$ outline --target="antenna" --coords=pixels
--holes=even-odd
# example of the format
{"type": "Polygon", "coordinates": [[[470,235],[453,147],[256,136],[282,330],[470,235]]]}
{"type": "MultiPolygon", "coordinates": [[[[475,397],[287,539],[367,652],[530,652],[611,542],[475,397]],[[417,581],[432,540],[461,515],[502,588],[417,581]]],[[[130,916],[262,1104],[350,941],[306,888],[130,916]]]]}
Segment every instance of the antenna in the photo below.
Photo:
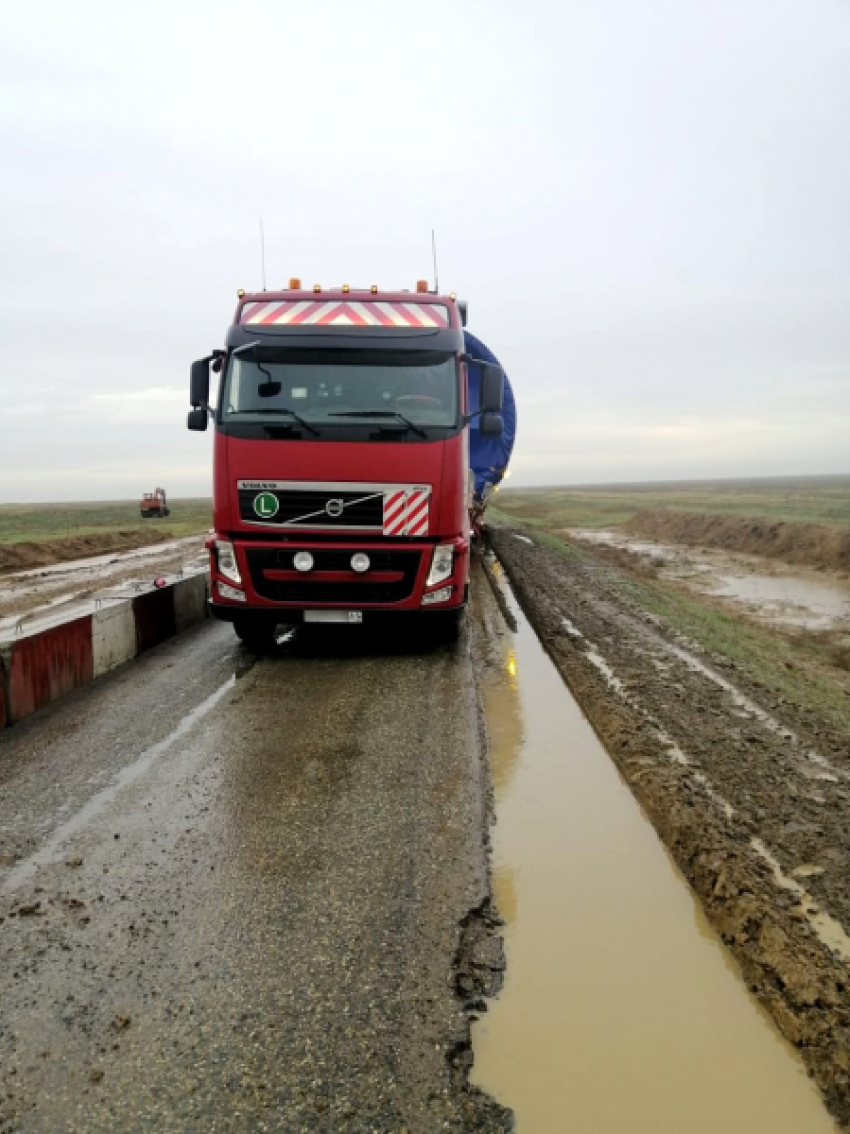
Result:
{"type": "Polygon", "coordinates": [[[432,251],[434,272],[435,288],[435,293],[439,293],[438,272],[435,230],[432,228],[432,251]]]}
{"type": "Polygon", "coordinates": [[[261,257],[262,290],[266,292],[266,279],[265,256],[264,228],[262,218],[260,218],[261,257]]]}

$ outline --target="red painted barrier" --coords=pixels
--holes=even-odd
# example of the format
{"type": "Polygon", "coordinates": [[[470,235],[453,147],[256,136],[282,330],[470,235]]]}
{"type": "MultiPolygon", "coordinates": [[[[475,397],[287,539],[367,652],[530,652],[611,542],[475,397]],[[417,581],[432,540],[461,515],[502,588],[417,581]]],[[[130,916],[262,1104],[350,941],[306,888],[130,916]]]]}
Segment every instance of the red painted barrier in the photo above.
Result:
{"type": "Polygon", "coordinates": [[[5,633],[0,651],[0,730],[20,720],[67,693],[89,682],[207,617],[208,580],[203,572],[136,596],[119,607],[110,606],[45,630],[20,637],[5,633]]]}
{"type": "Polygon", "coordinates": [[[93,669],[91,616],[86,616],[12,643],[9,651],[7,664],[8,724],[17,721],[93,679],[93,669]]]}
{"type": "Polygon", "coordinates": [[[137,655],[175,634],[176,624],[173,586],[164,589],[151,591],[133,599],[133,611],[136,627],[137,655]]]}

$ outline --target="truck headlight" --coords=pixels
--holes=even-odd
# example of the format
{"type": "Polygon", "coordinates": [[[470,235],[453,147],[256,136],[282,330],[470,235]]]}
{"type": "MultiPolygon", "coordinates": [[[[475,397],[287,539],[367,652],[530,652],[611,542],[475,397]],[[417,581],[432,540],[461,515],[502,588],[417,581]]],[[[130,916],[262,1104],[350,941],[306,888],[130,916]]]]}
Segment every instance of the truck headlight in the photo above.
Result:
{"type": "Polygon", "coordinates": [[[454,549],[453,544],[435,546],[429,572],[426,582],[426,586],[433,586],[450,577],[453,571],[454,549]]]}
{"type": "Polygon", "coordinates": [[[217,581],[216,586],[220,597],[231,601],[246,602],[246,595],[240,590],[227,584],[217,581]]]}
{"type": "Polygon", "coordinates": [[[451,597],[453,592],[453,587],[449,586],[426,594],[421,598],[421,606],[431,605],[448,601],[451,597]]]}
{"type": "Polygon", "coordinates": [[[237,584],[241,584],[241,577],[233,545],[228,541],[216,541],[216,552],[217,566],[219,573],[237,584]]]}

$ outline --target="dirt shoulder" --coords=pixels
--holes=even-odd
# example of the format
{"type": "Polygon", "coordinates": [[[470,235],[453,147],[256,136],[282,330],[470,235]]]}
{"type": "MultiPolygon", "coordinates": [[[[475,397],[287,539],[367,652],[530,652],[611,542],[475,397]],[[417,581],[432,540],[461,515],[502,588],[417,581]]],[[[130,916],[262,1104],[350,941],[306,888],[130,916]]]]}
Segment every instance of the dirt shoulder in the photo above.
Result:
{"type": "Polygon", "coordinates": [[[121,530],[62,539],[0,545],[0,574],[33,569],[58,563],[140,548],[167,541],[175,538],[171,530],[158,528],[121,530]]]}
{"type": "Polygon", "coordinates": [[[831,1111],[850,1129],[850,940],[841,926],[850,925],[850,879],[846,866],[850,826],[850,735],[835,718],[796,703],[754,679],[730,656],[706,649],[685,637],[645,602],[636,580],[604,561],[568,545],[552,545],[532,531],[505,528],[492,531],[491,539],[524,609],[566,681],[741,966],[746,979],[789,1040],[799,1047],[807,1067],[822,1089],[831,1111]]]}
{"type": "Polygon", "coordinates": [[[711,514],[663,509],[650,509],[638,513],[623,525],[623,531],[657,541],[747,553],[823,569],[845,572],[850,571],[850,528],[820,524],[770,520],[761,518],[711,514]]]}

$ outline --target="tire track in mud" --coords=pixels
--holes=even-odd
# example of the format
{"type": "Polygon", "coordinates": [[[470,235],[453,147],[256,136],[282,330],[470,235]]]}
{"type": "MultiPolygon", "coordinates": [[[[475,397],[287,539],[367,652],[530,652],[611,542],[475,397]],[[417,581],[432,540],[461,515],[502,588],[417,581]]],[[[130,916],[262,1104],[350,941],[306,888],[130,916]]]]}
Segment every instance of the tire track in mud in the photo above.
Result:
{"type": "Polygon", "coordinates": [[[622,575],[588,556],[566,558],[517,532],[497,528],[490,536],[523,608],[597,732],[704,905],[709,918],[737,958],[748,985],[768,1008],[784,1035],[796,1045],[835,1117],[850,1128],[850,1001],[846,957],[850,956],[844,925],[850,924],[850,885],[843,870],[850,833],[847,815],[847,755],[843,740],[822,724],[748,687],[743,674],[726,680],[724,659],[702,659],[655,616],[641,609],[622,575]]]}

